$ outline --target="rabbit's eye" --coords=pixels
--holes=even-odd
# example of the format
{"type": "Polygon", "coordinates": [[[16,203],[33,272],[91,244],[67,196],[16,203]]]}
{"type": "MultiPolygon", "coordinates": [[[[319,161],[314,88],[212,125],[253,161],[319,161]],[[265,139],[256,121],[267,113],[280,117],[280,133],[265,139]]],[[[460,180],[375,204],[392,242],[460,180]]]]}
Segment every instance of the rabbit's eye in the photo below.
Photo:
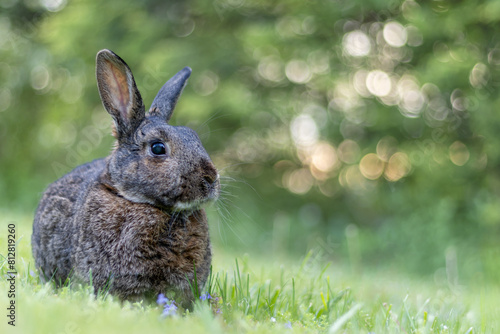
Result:
{"type": "Polygon", "coordinates": [[[166,154],[166,148],[164,143],[160,142],[156,142],[151,144],[151,152],[155,155],[162,155],[166,154]]]}

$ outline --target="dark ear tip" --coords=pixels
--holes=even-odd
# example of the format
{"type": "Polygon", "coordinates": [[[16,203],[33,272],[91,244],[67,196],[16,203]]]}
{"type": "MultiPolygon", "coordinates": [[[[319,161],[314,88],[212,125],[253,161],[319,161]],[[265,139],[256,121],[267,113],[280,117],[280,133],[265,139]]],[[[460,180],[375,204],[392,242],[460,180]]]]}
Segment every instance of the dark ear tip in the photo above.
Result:
{"type": "Polygon", "coordinates": [[[181,75],[184,79],[188,79],[190,76],[192,72],[192,69],[189,67],[187,66],[183,68],[180,72],[181,75]]]}

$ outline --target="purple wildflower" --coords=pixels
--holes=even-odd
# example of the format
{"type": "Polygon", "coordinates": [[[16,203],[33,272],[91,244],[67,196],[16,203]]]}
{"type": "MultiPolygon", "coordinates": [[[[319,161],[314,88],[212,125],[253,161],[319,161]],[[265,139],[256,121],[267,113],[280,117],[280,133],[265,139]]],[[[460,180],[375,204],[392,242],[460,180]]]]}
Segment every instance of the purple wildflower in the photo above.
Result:
{"type": "Polygon", "coordinates": [[[284,327],[288,329],[292,329],[292,325],[290,321],[289,321],[285,323],[284,326],[284,327]]]}
{"type": "Polygon", "coordinates": [[[170,301],[169,299],[165,297],[165,295],[161,293],[160,295],[159,293],[157,300],[157,304],[161,305],[169,303],[170,301]]]}
{"type": "Polygon", "coordinates": [[[172,316],[176,315],[177,310],[177,306],[172,302],[171,304],[166,304],[162,313],[162,316],[165,317],[172,316]]]}
{"type": "Polygon", "coordinates": [[[209,293],[205,293],[203,294],[198,298],[201,298],[199,299],[203,301],[209,299],[211,299],[212,298],[210,294],[209,293]]]}
{"type": "Polygon", "coordinates": [[[176,315],[177,310],[177,306],[175,305],[174,301],[170,301],[164,294],[159,294],[157,300],[158,305],[163,305],[164,309],[162,313],[163,318],[164,317],[176,315]]]}

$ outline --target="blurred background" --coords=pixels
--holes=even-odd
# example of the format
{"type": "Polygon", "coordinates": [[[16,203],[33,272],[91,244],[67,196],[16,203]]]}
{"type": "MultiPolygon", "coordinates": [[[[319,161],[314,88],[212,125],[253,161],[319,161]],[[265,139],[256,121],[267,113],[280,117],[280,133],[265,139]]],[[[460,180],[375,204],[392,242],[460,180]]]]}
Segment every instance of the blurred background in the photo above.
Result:
{"type": "Polygon", "coordinates": [[[147,108],[164,82],[186,65],[194,71],[170,123],[195,128],[224,178],[223,194],[219,202],[209,209],[215,247],[239,254],[252,253],[298,258],[313,248],[327,260],[350,265],[354,272],[371,266],[467,282],[500,279],[500,100],[500,1],[342,1],[184,0],[180,1],[77,0],[0,0],[0,207],[32,216],[45,186],[80,164],[107,155],[112,147],[111,118],[102,107],[95,81],[95,54],[106,47],[118,53],[131,67],[147,108]]]}

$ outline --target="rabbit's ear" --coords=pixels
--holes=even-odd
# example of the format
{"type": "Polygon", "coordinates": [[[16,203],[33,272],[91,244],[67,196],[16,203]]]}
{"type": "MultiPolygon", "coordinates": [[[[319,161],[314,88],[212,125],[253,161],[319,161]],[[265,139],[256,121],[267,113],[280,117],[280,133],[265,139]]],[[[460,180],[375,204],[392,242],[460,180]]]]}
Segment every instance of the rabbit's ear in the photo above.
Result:
{"type": "Polygon", "coordinates": [[[117,55],[109,50],[105,49],[98,52],[96,59],[96,74],[99,91],[104,107],[113,118],[115,122],[115,135],[118,140],[123,140],[134,132],[145,116],[145,110],[140,93],[137,88],[131,71],[127,64],[117,55]]]}
{"type": "Polygon", "coordinates": [[[192,71],[190,67],[186,67],[181,70],[169,80],[168,80],[160,90],[155,98],[149,111],[151,114],[155,114],[159,115],[164,118],[167,123],[170,119],[178,99],[182,92],[192,71]]]}

